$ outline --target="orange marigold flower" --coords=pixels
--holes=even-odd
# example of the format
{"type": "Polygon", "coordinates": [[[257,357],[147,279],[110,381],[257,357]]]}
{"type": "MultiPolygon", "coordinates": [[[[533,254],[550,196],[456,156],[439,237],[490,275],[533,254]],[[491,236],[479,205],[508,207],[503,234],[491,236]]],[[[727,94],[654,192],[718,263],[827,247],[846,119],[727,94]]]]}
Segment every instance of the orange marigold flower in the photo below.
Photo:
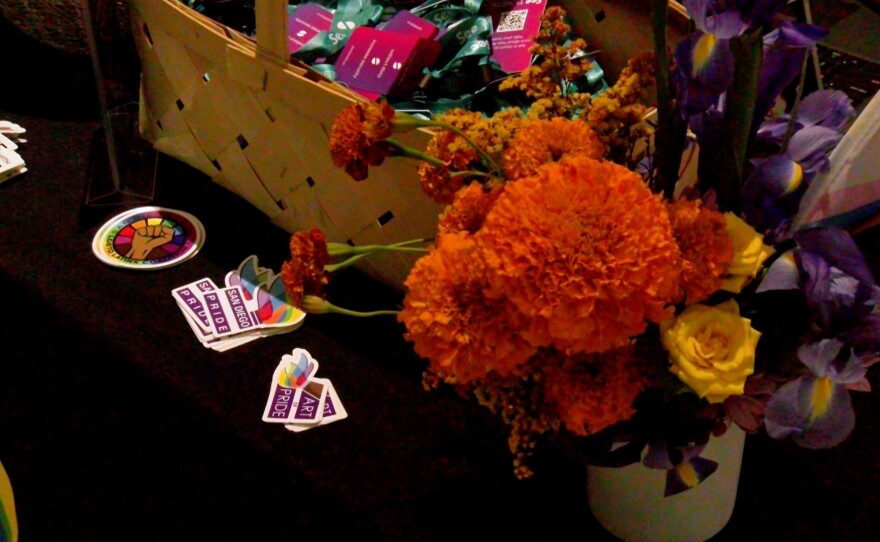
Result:
{"type": "Polygon", "coordinates": [[[510,142],[504,154],[504,164],[505,174],[508,179],[516,179],[534,174],[538,167],[545,163],[558,161],[562,156],[582,156],[598,159],[604,155],[605,149],[597,136],[586,122],[557,117],[547,120],[536,120],[526,123],[510,142]]]}
{"type": "Polygon", "coordinates": [[[329,146],[332,160],[335,166],[342,168],[355,180],[367,179],[368,167],[381,165],[385,157],[390,154],[390,149],[381,143],[392,134],[394,110],[387,102],[358,102],[348,106],[337,115],[331,129],[329,146]]]}
{"type": "Polygon", "coordinates": [[[486,297],[483,262],[470,235],[463,233],[440,235],[428,254],[417,260],[405,282],[407,293],[398,320],[406,326],[404,337],[413,343],[415,352],[429,361],[433,371],[449,383],[460,384],[483,378],[492,371],[504,375],[514,373],[536,351],[517,333],[524,325],[524,319],[517,312],[505,309],[506,300],[486,297]]]}
{"type": "Polygon", "coordinates": [[[459,136],[449,130],[443,130],[435,133],[424,152],[437,158],[443,162],[445,166],[434,166],[424,162],[419,165],[418,173],[423,190],[433,201],[442,204],[448,204],[452,202],[455,194],[464,184],[468,177],[464,175],[453,176],[449,174],[458,171],[465,171],[477,166],[479,159],[476,149],[459,136]]]}
{"type": "Polygon", "coordinates": [[[534,175],[507,184],[475,237],[484,254],[493,295],[505,296],[532,321],[526,336],[535,346],[554,346],[567,353],[600,352],[625,344],[629,338],[646,330],[646,321],[659,322],[669,315],[668,304],[677,292],[681,257],[663,201],[646,187],[639,175],[617,164],[578,157],[543,165],[534,175]]]}
{"type": "Polygon", "coordinates": [[[378,141],[386,139],[392,135],[394,127],[395,110],[390,104],[383,100],[378,102],[363,102],[361,108],[363,112],[364,122],[364,130],[368,138],[374,141],[378,141]]]}
{"type": "Polygon", "coordinates": [[[485,218],[495,201],[502,191],[504,185],[497,185],[489,189],[478,183],[472,183],[455,193],[453,202],[441,214],[438,225],[438,232],[443,233],[454,233],[459,232],[476,233],[480,228],[485,218]]]}
{"type": "Polygon", "coordinates": [[[673,229],[684,260],[682,267],[680,280],[683,297],[687,305],[704,300],[721,287],[722,278],[733,258],[733,244],[727,232],[724,216],[717,211],[705,207],[700,200],[679,199],[667,205],[673,229]]]}
{"type": "Polygon", "coordinates": [[[330,274],[324,269],[330,258],[327,247],[325,234],[317,227],[307,232],[298,231],[292,234],[289,242],[291,258],[282,264],[281,277],[287,292],[296,307],[301,307],[303,295],[313,295],[324,298],[324,288],[329,282],[330,274]]]}
{"type": "Polygon", "coordinates": [[[555,409],[560,420],[569,431],[578,436],[586,436],[602,430],[612,425],[629,419],[635,412],[632,404],[638,395],[654,384],[650,377],[653,373],[650,362],[655,360],[646,360],[636,354],[636,349],[630,345],[599,354],[568,356],[557,352],[548,356],[547,365],[544,370],[543,386],[544,400],[555,409]]]}

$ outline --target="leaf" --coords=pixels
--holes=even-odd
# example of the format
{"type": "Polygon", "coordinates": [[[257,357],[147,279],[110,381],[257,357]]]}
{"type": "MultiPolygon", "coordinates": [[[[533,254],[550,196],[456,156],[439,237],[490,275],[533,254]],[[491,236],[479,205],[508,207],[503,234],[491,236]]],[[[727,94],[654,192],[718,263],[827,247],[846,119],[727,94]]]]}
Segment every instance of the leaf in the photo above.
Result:
{"type": "Polygon", "coordinates": [[[763,422],[764,412],[764,405],[756,399],[746,396],[730,396],[725,401],[724,405],[730,419],[746,432],[753,433],[757,432],[760,428],[763,422]]]}
{"type": "Polygon", "coordinates": [[[852,391],[864,392],[868,392],[872,391],[870,383],[867,378],[863,378],[855,383],[848,384],[845,386],[847,390],[852,391]]]}

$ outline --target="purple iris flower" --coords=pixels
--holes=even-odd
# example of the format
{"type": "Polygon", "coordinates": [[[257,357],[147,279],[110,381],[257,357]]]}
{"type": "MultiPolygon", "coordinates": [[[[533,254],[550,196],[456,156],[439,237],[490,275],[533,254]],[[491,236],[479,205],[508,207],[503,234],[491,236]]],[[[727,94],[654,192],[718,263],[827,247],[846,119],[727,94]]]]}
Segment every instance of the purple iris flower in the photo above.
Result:
{"type": "MultiPolygon", "coordinates": [[[[836,340],[842,344],[867,367],[880,359],[880,290],[860,250],[846,230],[831,226],[825,226],[798,230],[793,237],[797,247],[782,254],[770,267],[756,290],[758,294],[775,290],[801,290],[805,295],[812,323],[819,337],[836,340]]],[[[862,385],[847,385],[852,390],[871,389],[866,380],[862,385]]]]}
{"type": "MultiPolygon", "coordinates": [[[[856,244],[844,229],[833,227],[817,227],[800,230],[793,237],[798,246],[796,258],[800,272],[799,285],[806,294],[813,318],[823,336],[832,337],[845,333],[861,325],[880,303],[880,289],[856,244]]],[[[880,343],[876,343],[875,350],[880,350],[880,343]]]]}
{"type": "MultiPolygon", "coordinates": [[[[793,127],[793,132],[784,151],[772,156],[751,160],[753,169],[743,184],[741,195],[743,218],[758,231],[768,236],[771,241],[777,241],[788,237],[787,224],[797,212],[803,195],[815,177],[830,168],[829,156],[842,137],[841,131],[853,114],[851,100],[839,91],[816,91],[805,98],[793,127]]],[[[766,121],[757,132],[758,146],[767,149],[781,148],[790,118],[786,115],[776,119],[766,121]]]]}
{"type": "Polygon", "coordinates": [[[840,443],[849,435],[855,424],[855,416],[847,387],[861,382],[865,378],[866,367],[862,360],[851,351],[847,352],[842,341],[835,339],[824,339],[816,343],[802,346],[797,353],[798,359],[809,369],[805,374],[781,386],[767,403],[764,420],[769,436],[780,439],[790,436],[799,445],[809,448],[830,448],[840,443]]]}
{"type": "Polygon", "coordinates": [[[761,293],[766,291],[799,289],[804,292],[811,314],[811,318],[820,336],[826,338],[835,338],[843,341],[860,356],[873,356],[880,352],[880,313],[876,312],[880,304],[880,290],[859,248],[846,230],[831,225],[798,230],[793,236],[797,248],[783,254],[771,265],[755,293],[761,293]]]}
{"type": "MultiPolygon", "coordinates": [[[[843,130],[855,116],[855,111],[850,98],[840,90],[822,90],[813,92],[804,97],[799,106],[793,128],[793,134],[804,128],[816,126],[839,132],[843,130]]],[[[756,134],[757,141],[761,147],[771,149],[775,152],[781,148],[791,118],[789,114],[782,114],[777,117],[763,121],[756,134]]]]}
{"type": "Polygon", "coordinates": [[[734,59],[730,44],[730,40],[766,23],[786,4],[788,0],[683,0],[684,5],[698,29],[675,46],[674,57],[677,67],[675,79],[680,96],[683,118],[702,112],[716,104],[720,95],[725,92],[733,81],[734,59]]]}
{"type": "Polygon", "coordinates": [[[705,449],[706,444],[674,448],[671,453],[667,444],[659,441],[651,443],[643,463],[646,467],[667,470],[667,477],[664,496],[668,496],[683,492],[696,486],[717,470],[718,462],[700,457],[700,453],[705,449]],[[675,461],[670,457],[675,455],[675,461]]]}
{"type": "Polygon", "coordinates": [[[789,21],[785,21],[763,38],[763,52],[758,90],[754,113],[754,117],[758,122],[767,115],[776,100],[801,72],[804,58],[814,44],[829,33],[824,28],[814,25],[789,21]]]}

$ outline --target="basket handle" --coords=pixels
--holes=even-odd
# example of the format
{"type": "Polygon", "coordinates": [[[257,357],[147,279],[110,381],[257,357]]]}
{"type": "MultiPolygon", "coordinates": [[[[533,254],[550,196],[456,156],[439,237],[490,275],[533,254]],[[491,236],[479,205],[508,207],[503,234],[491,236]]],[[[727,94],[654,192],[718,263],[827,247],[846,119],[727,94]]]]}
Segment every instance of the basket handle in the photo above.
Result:
{"type": "Polygon", "coordinates": [[[277,63],[286,65],[289,61],[288,30],[287,24],[288,18],[288,0],[255,0],[255,21],[257,48],[258,56],[277,63]]]}

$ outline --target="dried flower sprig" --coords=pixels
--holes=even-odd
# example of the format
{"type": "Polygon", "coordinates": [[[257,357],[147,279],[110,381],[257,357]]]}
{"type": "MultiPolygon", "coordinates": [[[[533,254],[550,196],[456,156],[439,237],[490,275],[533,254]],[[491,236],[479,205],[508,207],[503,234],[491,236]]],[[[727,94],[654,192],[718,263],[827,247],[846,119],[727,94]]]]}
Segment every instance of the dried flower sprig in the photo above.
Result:
{"type": "Polygon", "coordinates": [[[609,159],[614,162],[624,164],[633,169],[638,158],[634,153],[637,144],[644,141],[647,145],[654,134],[654,130],[645,120],[649,108],[645,105],[648,90],[655,85],[654,70],[654,53],[647,52],[630,59],[617,80],[608,90],[593,98],[586,120],[606,146],[609,159]]]}
{"type": "Polygon", "coordinates": [[[579,38],[569,41],[571,27],[564,21],[565,13],[564,9],[558,6],[548,6],[543,14],[540,28],[530,52],[539,58],[539,63],[530,66],[518,74],[514,74],[503,80],[499,86],[499,91],[518,90],[533,100],[528,115],[537,118],[550,118],[554,116],[572,117],[581,112],[589,109],[591,94],[575,91],[575,82],[585,76],[591,69],[592,63],[587,56],[587,45],[584,39],[579,38]]]}

